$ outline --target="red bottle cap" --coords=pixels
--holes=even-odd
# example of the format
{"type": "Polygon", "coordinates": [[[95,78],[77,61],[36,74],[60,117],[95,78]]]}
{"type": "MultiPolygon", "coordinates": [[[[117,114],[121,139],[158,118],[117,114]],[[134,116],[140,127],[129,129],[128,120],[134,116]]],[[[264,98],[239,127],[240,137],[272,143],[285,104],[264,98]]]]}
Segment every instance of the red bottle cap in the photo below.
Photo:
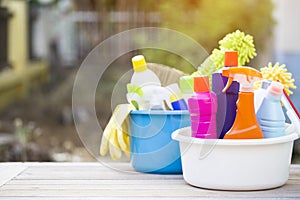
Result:
{"type": "Polygon", "coordinates": [[[236,51],[227,51],[225,52],[224,61],[224,66],[229,67],[238,66],[238,52],[236,51]]]}
{"type": "Polygon", "coordinates": [[[194,77],[194,91],[198,93],[205,92],[209,92],[210,90],[209,80],[208,76],[196,76],[198,77],[194,77]]]}

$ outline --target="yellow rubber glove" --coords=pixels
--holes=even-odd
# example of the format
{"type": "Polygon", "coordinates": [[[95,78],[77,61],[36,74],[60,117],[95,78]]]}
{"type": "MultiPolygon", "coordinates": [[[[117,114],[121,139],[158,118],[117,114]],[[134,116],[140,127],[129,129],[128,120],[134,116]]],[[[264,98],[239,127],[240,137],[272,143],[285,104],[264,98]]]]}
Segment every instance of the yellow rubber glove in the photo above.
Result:
{"type": "Polygon", "coordinates": [[[129,129],[129,119],[128,114],[123,123],[122,123],[120,128],[117,129],[117,137],[119,145],[121,149],[125,154],[125,155],[129,157],[130,155],[130,142],[129,129]]]}
{"type": "Polygon", "coordinates": [[[122,151],[126,154],[124,155],[130,156],[130,144],[128,131],[129,127],[129,117],[128,119],[129,114],[133,109],[134,111],[134,106],[133,106],[129,104],[119,104],[115,109],[105,129],[104,130],[101,142],[100,149],[100,156],[104,156],[109,152],[112,159],[117,160],[121,158],[122,156],[122,151]]]}

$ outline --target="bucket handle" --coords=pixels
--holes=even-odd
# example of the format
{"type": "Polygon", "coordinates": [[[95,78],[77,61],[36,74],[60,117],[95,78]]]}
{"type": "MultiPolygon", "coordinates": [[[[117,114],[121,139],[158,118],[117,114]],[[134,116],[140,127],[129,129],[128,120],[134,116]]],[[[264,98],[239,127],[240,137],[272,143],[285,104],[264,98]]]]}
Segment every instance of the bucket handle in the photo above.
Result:
{"type": "Polygon", "coordinates": [[[286,113],[291,122],[292,125],[286,129],[289,129],[285,131],[287,131],[286,134],[289,134],[291,132],[297,132],[298,134],[298,139],[300,136],[300,123],[297,110],[294,110],[294,108],[291,104],[291,101],[287,100],[289,99],[288,96],[284,95],[283,95],[281,99],[281,101],[286,109],[287,110],[286,113]]]}

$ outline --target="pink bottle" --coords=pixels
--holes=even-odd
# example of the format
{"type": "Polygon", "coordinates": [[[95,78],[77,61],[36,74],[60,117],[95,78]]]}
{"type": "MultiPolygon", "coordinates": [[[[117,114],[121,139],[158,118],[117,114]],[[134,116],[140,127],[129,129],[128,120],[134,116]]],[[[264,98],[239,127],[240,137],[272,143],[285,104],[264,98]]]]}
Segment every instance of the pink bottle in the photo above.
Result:
{"type": "Polygon", "coordinates": [[[194,77],[194,90],[195,94],[190,98],[188,100],[188,104],[191,120],[192,137],[210,139],[217,139],[216,130],[216,122],[217,102],[217,98],[214,92],[210,92],[209,80],[207,76],[200,76],[198,77],[194,77]]]}

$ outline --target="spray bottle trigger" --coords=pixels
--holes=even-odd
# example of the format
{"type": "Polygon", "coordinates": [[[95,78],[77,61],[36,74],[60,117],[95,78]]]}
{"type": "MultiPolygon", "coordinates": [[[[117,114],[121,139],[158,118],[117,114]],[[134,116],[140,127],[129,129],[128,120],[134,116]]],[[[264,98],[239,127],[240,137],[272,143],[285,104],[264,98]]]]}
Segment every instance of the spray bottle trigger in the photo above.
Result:
{"type": "Polygon", "coordinates": [[[227,83],[225,87],[222,91],[224,94],[226,92],[231,85],[233,81],[233,77],[229,77],[227,83]]]}

